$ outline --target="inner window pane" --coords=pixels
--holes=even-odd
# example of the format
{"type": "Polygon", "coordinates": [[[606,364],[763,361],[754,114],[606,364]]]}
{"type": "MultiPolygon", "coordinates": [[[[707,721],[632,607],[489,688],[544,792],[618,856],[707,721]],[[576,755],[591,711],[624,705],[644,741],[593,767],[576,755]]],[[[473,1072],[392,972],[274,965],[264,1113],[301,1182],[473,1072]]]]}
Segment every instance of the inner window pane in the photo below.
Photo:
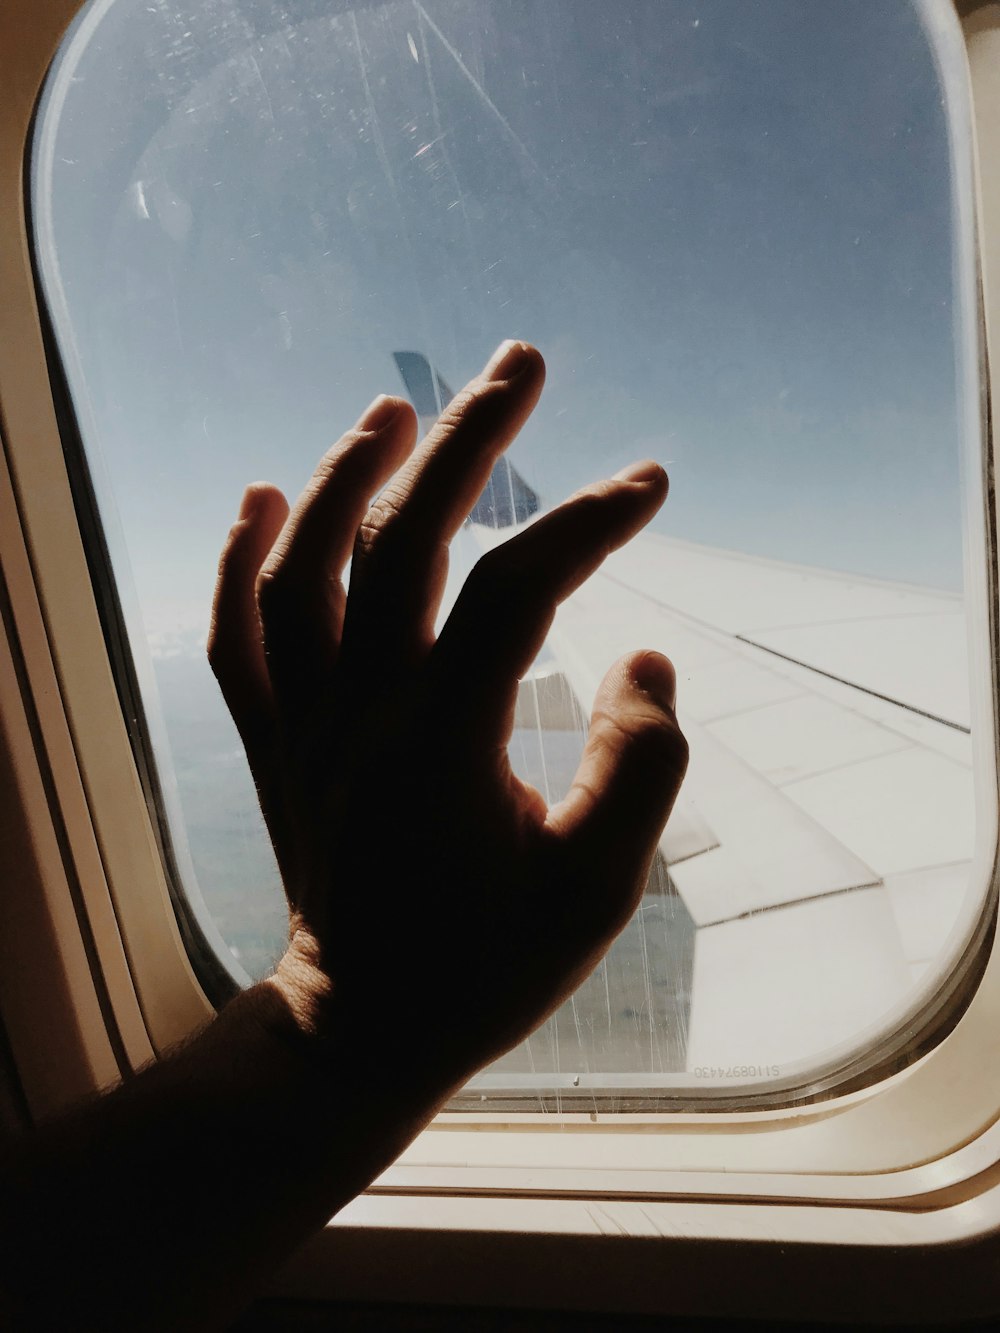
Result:
{"type": "Polygon", "coordinates": [[[511,754],[515,769],[555,801],[572,780],[596,683],[620,652],[654,646],[674,659],[692,766],[636,916],[592,978],[538,1033],[473,1082],[466,1098],[479,1107],[620,1107],[809,1082],[865,1041],[888,1040],[941,987],[984,914],[993,821],[976,817],[975,794],[992,790],[991,722],[977,703],[987,667],[968,150],[958,26],[945,0],[846,0],[822,7],[793,0],[413,0],[352,4],[313,0],[95,0],[78,20],[51,78],[36,148],[34,191],[40,266],[122,600],[182,890],[246,975],[264,975],[284,945],[285,905],[244,756],[203,655],[216,560],[244,483],[264,477],[296,496],[323,450],[378,392],[407,392],[427,420],[508,335],[536,342],[550,367],[546,395],[456,542],[448,599],[480,553],[577,487],[648,455],[668,467],[673,493],[660,517],[567,603],[522,690],[511,754]]]}

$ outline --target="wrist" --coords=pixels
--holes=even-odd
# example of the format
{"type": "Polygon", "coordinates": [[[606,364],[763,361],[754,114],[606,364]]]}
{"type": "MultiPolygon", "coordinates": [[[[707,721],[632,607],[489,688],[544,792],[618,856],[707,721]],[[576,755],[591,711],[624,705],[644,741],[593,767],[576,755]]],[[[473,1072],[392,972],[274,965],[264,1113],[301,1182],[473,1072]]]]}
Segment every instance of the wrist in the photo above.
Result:
{"type": "Polygon", "coordinates": [[[279,1030],[287,1029],[286,1035],[298,1049],[320,1053],[334,1038],[337,1026],[335,1014],[335,990],[333,981],[323,964],[321,947],[314,934],[300,926],[293,929],[286,952],[279,961],[273,974],[260,984],[269,988],[278,1003],[272,1006],[279,1030]]]}
{"type": "Polygon", "coordinates": [[[431,1121],[453,1089],[414,1079],[381,1050],[372,1049],[354,1027],[343,1020],[332,997],[324,1000],[318,1023],[303,1022],[301,972],[289,983],[286,970],[279,981],[273,975],[239,996],[226,1008],[217,1025],[218,1047],[245,1070],[246,1096],[280,1141],[284,1141],[311,1183],[329,1216],[372,1183],[431,1121]]]}
{"type": "Polygon", "coordinates": [[[317,1106],[332,1096],[340,1114],[349,1104],[362,1106],[373,1124],[428,1122],[464,1080],[446,1075],[432,1060],[421,1056],[426,1044],[399,1041],[406,1028],[405,1015],[390,1029],[350,1005],[320,963],[321,949],[310,932],[298,929],[273,973],[234,1001],[230,1009],[240,1008],[260,1035],[263,1063],[275,1066],[289,1085],[305,1085],[317,1106]]]}

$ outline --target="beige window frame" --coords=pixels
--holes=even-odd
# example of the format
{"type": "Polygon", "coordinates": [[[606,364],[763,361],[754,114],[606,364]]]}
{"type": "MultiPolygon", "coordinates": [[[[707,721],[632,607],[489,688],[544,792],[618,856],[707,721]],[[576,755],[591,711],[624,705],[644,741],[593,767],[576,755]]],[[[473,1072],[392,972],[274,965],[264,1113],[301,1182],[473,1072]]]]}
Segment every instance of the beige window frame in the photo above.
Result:
{"type": "MultiPolygon", "coordinates": [[[[1000,1209],[1000,959],[992,944],[977,989],[952,1031],[918,1062],[867,1089],[811,1106],[769,1111],[654,1116],[509,1118],[441,1117],[366,1195],[347,1208],[290,1265],[276,1290],[306,1296],[724,1315],[842,1319],[871,1316],[858,1292],[879,1290],[879,1315],[919,1322],[999,1313],[1000,1209]]],[[[214,1013],[186,954],[116,690],[67,474],[32,265],[25,185],[32,119],[47,67],[81,0],[5,0],[0,13],[0,451],[0,877],[0,1008],[29,1106],[42,1115],[134,1071],[206,1022],[214,1013]]],[[[989,349],[1000,346],[1000,3],[958,3],[969,63],[978,177],[978,238],[985,334],[984,395],[989,398],[989,349]]],[[[995,544],[990,552],[994,625],[997,617],[995,544]]]]}

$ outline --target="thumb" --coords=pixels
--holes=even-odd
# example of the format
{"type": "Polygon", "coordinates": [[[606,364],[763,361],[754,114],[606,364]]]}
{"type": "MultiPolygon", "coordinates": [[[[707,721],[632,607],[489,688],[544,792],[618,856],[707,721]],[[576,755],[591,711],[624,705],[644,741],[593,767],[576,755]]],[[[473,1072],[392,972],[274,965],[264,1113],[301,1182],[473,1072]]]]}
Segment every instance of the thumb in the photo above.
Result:
{"type": "Polygon", "coordinates": [[[644,886],[656,847],[684,776],[688,760],[688,747],[674,714],[675,674],[671,661],[656,652],[642,650],[618,661],[606,675],[597,693],[588,738],[572,788],[564,801],[550,811],[547,824],[576,864],[585,868],[586,880],[599,893],[616,886],[623,920],[633,911],[644,886]]]}

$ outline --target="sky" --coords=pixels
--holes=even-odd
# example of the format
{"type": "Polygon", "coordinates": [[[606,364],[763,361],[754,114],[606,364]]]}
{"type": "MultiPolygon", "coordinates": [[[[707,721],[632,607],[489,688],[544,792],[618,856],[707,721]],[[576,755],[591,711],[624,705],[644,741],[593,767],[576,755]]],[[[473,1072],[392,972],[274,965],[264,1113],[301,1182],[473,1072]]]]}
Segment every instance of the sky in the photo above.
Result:
{"type": "Polygon", "coordinates": [[[379,392],[401,392],[391,352],[423,350],[454,388],[473,375],[503,337],[529,338],[546,356],[550,374],[543,402],[511,452],[517,467],[548,503],[638,457],[653,456],[671,472],[672,494],[656,525],[670,535],[752,553],[957,590],[962,584],[951,161],[938,68],[915,9],[900,0],[842,0],[834,6],[787,0],[422,0],[353,6],[316,0],[114,0],[63,69],[65,102],[45,118],[52,168],[43,192],[49,233],[42,265],[64,288],[67,312],[58,328],[121,579],[131,576],[155,650],[204,638],[217,553],[248,480],[269,479],[296,495],[320,454],[379,392]]]}

